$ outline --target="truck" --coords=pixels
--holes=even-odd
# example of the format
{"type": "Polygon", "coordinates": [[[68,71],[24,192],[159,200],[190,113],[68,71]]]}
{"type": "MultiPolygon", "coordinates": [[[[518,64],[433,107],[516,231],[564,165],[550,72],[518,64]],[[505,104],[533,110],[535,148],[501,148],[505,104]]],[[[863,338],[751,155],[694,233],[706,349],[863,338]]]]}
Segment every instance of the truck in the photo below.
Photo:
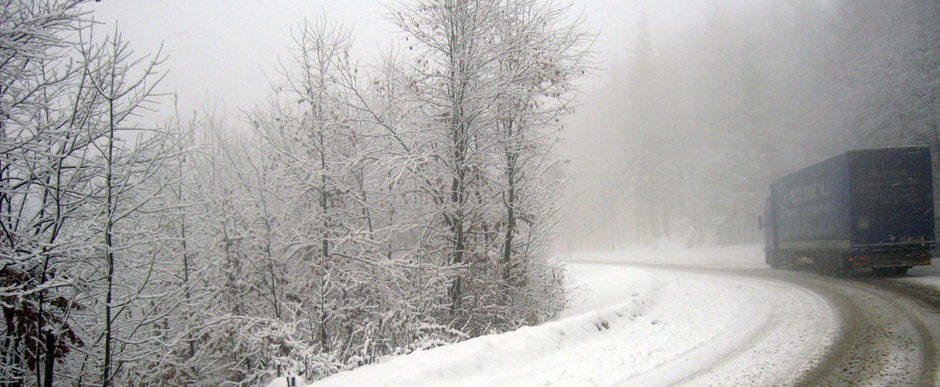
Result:
{"type": "Polygon", "coordinates": [[[930,149],[924,145],[849,151],[791,173],[771,183],[762,217],[758,217],[759,228],[763,229],[765,242],[765,261],[772,269],[811,266],[823,274],[840,275],[869,270],[877,274],[903,275],[914,265],[929,265],[935,241],[934,225],[933,183],[930,149]]]}

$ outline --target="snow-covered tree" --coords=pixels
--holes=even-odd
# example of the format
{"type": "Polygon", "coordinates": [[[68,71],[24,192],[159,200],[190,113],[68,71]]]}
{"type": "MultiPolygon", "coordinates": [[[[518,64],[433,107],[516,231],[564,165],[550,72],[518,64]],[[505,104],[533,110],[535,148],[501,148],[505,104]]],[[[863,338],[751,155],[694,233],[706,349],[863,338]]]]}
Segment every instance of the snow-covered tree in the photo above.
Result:
{"type": "Polygon", "coordinates": [[[428,254],[445,258],[441,264],[448,269],[447,306],[454,319],[472,319],[470,310],[483,305],[466,305],[463,301],[476,299],[464,284],[473,278],[474,267],[487,263],[488,248],[485,236],[493,225],[486,224],[487,208],[493,201],[492,187],[487,187],[488,157],[492,112],[496,100],[497,78],[491,69],[505,43],[494,39],[500,22],[505,18],[506,9],[499,2],[458,0],[450,1],[421,1],[394,12],[392,21],[409,37],[409,50],[416,51],[413,61],[419,65],[413,67],[414,98],[422,104],[421,113],[425,118],[417,148],[426,153],[429,180],[426,189],[433,209],[426,221],[429,226],[428,254]]]}
{"type": "Polygon", "coordinates": [[[557,198],[561,191],[564,171],[556,150],[562,129],[561,120],[574,109],[573,82],[586,72],[590,38],[576,23],[566,23],[564,10],[549,2],[506,2],[507,14],[497,29],[497,36],[504,44],[494,66],[497,78],[497,90],[492,134],[500,155],[495,168],[500,172],[496,180],[500,191],[498,198],[501,208],[492,222],[497,237],[504,296],[509,300],[505,318],[534,323],[546,316],[532,317],[526,307],[516,309],[521,303],[546,302],[532,309],[551,312],[556,283],[534,291],[528,285],[543,286],[541,279],[531,278],[553,268],[545,263],[549,240],[552,236],[559,209],[557,198]]]}
{"type": "Polygon", "coordinates": [[[260,383],[285,370],[315,379],[380,358],[540,322],[554,314],[563,303],[562,271],[547,261],[564,171],[556,152],[563,116],[573,111],[574,80],[584,72],[588,39],[553,2],[479,0],[425,1],[391,10],[391,18],[403,30],[408,51],[389,55],[375,67],[360,67],[350,57],[350,31],[322,22],[300,24],[269,102],[245,116],[253,131],[239,132],[227,117],[204,114],[159,125],[139,115],[159,99],[156,88],[162,78],[161,55],[136,57],[117,31],[100,40],[76,1],[34,0],[4,4],[0,29],[0,130],[0,301],[3,307],[2,381],[51,385],[52,380],[109,385],[260,383]]]}
{"type": "Polygon", "coordinates": [[[83,345],[68,317],[68,311],[79,307],[69,295],[73,279],[60,265],[73,261],[84,248],[81,217],[78,213],[87,198],[84,190],[92,174],[82,157],[97,136],[88,120],[95,116],[94,99],[81,92],[84,85],[81,67],[70,61],[69,44],[84,13],[79,10],[79,1],[17,1],[0,4],[0,88],[0,235],[0,300],[3,306],[2,360],[0,364],[0,380],[15,384],[33,381],[39,384],[51,385],[56,362],[61,362],[71,349],[83,345]]]}

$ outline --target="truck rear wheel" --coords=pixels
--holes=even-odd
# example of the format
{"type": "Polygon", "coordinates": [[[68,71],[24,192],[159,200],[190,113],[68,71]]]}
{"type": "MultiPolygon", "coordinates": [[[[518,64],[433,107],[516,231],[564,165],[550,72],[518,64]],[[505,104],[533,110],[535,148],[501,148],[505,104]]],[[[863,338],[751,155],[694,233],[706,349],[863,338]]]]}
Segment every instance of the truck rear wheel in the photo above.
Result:
{"type": "Polygon", "coordinates": [[[772,270],[773,269],[778,269],[783,267],[783,259],[782,259],[775,254],[771,254],[773,255],[767,255],[767,257],[765,260],[772,270]]]}
{"type": "Polygon", "coordinates": [[[838,262],[833,268],[833,272],[830,274],[836,277],[847,277],[854,272],[850,262],[838,262]]]}
{"type": "Polygon", "coordinates": [[[770,267],[774,269],[778,269],[782,267],[782,263],[780,257],[779,259],[779,254],[771,251],[765,251],[765,261],[770,267]]]}
{"type": "Polygon", "coordinates": [[[772,268],[774,269],[778,269],[782,268],[782,262],[778,259],[775,257],[769,257],[767,260],[768,265],[772,268]]]}
{"type": "Polygon", "coordinates": [[[798,268],[799,264],[799,257],[800,256],[791,254],[786,257],[786,265],[790,270],[794,270],[798,268]]]}
{"type": "Polygon", "coordinates": [[[852,271],[852,269],[849,262],[842,259],[843,258],[821,257],[816,257],[814,260],[816,270],[819,274],[840,277],[848,276],[852,271]]]}

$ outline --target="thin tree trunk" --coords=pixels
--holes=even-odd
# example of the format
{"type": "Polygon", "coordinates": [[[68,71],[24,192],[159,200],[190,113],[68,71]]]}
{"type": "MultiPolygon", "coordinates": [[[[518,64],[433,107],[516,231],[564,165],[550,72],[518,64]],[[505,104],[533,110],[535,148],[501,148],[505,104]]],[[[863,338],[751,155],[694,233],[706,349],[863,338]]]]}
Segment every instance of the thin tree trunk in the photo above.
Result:
{"type": "MultiPolygon", "coordinates": [[[[323,271],[321,279],[320,298],[320,317],[319,334],[322,347],[325,351],[328,347],[329,339],[326,324],[327,317],[325,307],[326,297],[325,290],[327,285],[325,280],[326,272],[331,269],[330,247],[329,242],[331,222],[328,212],[330,209],[330,197],[327,186],[328,180],[327,176],[326,151],[326,145],[323,130],[325,129],[321,126],[318,130],[320,171],[321,184],[320,197],[320,201],[323,219],[322,224],[323,229],[321,234],[322,242],[321,250],[323,271]]],[[[323,113],[318,109],[317,113],[320,118],[323,118],[323,113]]],[[[321,120],[319,125],[323,125],[321,120]]]]}
{"type": "Polygon", "coordinates": [[[511,263],[512,247],[515,230],[515,187],[513,186],[512,177],[510,177],[510,185],[508,188],[507,227],[504,239],[503,254],[503,279],[507,285],[510,283],[511,271],[511,263]]]}
{"type": "Polygon", "coordinates": [[[111,377],[110,368],[112,355],[111,350],[112,332],[111,309],[113,285],[114,263],[112,232],[113,228],[113,153],[114,137],[115,133],[114,128],[114,103],[111,99],[109,102],[109,129],[107,157],[106,161],[107,165],[107,169],[105,178],[106,190],[106,217],[105,240],[106,257],[108,269],[107,272],[107,287],[105,305],[105,336],[104,359],[102,381],[102,386],[109,386],[111,377]]]}
{"type": "MultiPolygon", "coordinates": [[[[189,278],[189,259],[187,237],[187,233],[185,221],[185,215],[183,211],[180,211],[179,221],[180,223],[180,237],[182,254],[183,274],[184,300],[187,306],[191,304],[191,292],[189,278]]],[[[177,196],[180,202],[183,202],[182,182],[183,172],[183,160],[180,160],[178,167],[178,177],[180,181],[177,186],[177,196]]],[[[189,350],[189,359],[195,355],[195,345],[191,330],[187,328],[187,338],[189,350]]]]}
{"type": "Polygon", "coordinates": [[[325,309],[326,297],[325,293],[326,283],[325,278],[321,278],[320,299],[320,310],[319,333],[321,345],[323,350],[326,351],[329,343],[329,339],[326,327],[326,322],[327,318],[325,309]]]}
{"type": "Polygon", "coordinates": [[[516,151],[513,147],[512,136],[513,138],[513,120],[508,118],[504,124],[506,126],[507,156],[506,172],[507,182],[507,196],[506,200],[507,212],[507,225],[504,242],[502,258],[503,262],[503,279],[507,287],[510,283],[512,258],[512,247],[516,224],[515,213],[515,205],[516,182],[515,178],[517,155],[516,151]]]}
{"type": "Polygon", "coordinates": [[[54,353],[54,349],[56,341],[54,334],[51,332],[45,332],[45,346],[46,350],[44,362],[44,370],[43,387],[51,387],[53,384],[54,370],[53,370],[55,358],[54,353]]]}
{"type": "MultiPolygon", "coordinates": [[[[449,57],[451,73],[450,96],[452,105],[450,114],[451,134],[454,148],[453,152],[454,160],[454,175],[451,186],[451,201],[456,209],[451,222],[454,239],[453,265],[460,265],[464,260],[466,246],[464,231],[466,192],[466,155],[469,142],[469,124],[466,120],[465,114],[466,70],[467,62],[464,57],[466,40],[465,22],[467,3],[458,1],[450,16],[449,35],[449,57]]],[[[461,277],[458,273],[450,284],[451,313],[455,314],[460,305],[461,295],[461,277]]]]}
{"type": "Polygon", "coordinates": [[[320,157],[321,177],[321,185],[320,200],[323,218],[322,245],[322,256],[325,261],[329,259],[329,234],[330,220],[328,215],[329,207],[329,195],[327,191],[327,180],[325,146],[324,136],[321,129],[318,135],[319,135],[320,149],[319,153],[320,157]]]}
{"type": "Polygon", "coordinates": [[[6,325],[6,330],[4,340],[4,361],[13,371],[13,375],[12,380],[3,382],[3,386],[16,386],[20,384],[19,366],[21,361],[19,352],[17,349],[19,343],[14,317],[15,312],[13,308],[3,307],[4,318],[6,325]]]}

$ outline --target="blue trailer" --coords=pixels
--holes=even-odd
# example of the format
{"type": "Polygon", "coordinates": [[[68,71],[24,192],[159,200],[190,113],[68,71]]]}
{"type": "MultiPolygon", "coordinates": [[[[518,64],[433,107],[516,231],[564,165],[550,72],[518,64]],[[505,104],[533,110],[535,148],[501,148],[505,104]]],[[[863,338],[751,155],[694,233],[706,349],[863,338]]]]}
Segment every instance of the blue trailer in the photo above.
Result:
{"type": "Polygon", "coordinates": [[[811,265],[821,272],[835,274],[870,269],[876,272],[902,274],[914,265],[929,265],[934,241],[934,220],[931,160],[929,148],[919,146],[850,151],[784,176],[772,183],[763,216],[758,221],[765,235],[765,261],[773,268],[811,265]]]}

